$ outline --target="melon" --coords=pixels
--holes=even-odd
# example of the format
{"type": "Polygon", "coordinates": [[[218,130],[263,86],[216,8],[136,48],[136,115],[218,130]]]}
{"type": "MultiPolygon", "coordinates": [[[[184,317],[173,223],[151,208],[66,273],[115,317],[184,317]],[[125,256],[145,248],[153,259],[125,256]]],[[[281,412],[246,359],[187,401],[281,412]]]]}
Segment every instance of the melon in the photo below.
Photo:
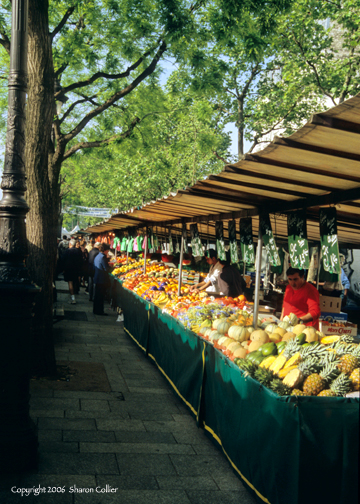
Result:
{"type": "Polygon", "coordinates": [[[273,334],[278,334],[282,337],[287,332],[286,329],[282,328],[278,326],[273,332],[273,334]]]}
{"type": "Polygon", "coordinates": [[[289,322],[292,325],[296,325],[298,321],[298,317],[293,313],[290,313],[290,314],[284,317],[283,319],[285,322],[289,322]]]}
{"type": "Polygon", "coordinates": [[[206,328],[206,329],[203,334],[204,337],[209,337],[212,332],[212,329],[210,328],[206,328]]]}
{"type": "Polygon", "coordinates": [[[230,343],[227,347],[227,349],[230,353],[234,353],[234,351],[240,348],[242,348],[240,343],[239,343],[235,341],[235,342],[230,343]]]}
{"type": "Polygon", "coordinates": [[[282,337],[282,341],[287,341],[291,340],[295,338],[296,334],[292,332],[288,332],[282,337]]]}
{"type": "Polygon", "coordinates": [[[311,343],[309,342],[318,341],[319,339],[319,337],[315,328],[310,326],[311,327],[306,327],[303,331],[303,332],[306,336],[306,342],[311,343]]]}
{"type": "Polygon", "coordinates": [[[290,322],[284,320],[280,322],[279,321],[278,327],[282,328],[286,330],[290,326],[290,322]]]}
{"type": "Polygon", "coordinates": [[[216,328],[219,333],[223,334],[227,333],[229,328],[230,328],[230,324],[225,320],[222,320],[221,322],[217,324],[216,328]]]}
{"type": "Polygon", "coordinates": [[[269,341],[269,337],[268,333],[261,329],[257,329],[259,330],[255,330],[251,333],[250,338],[253,341],[260,341],[263,345],[263,343],[267,343],[269,341]]]}
{"type": "Polygon", "coordinates": [[[218,342],[217,340],[218,345],[223,345],[224,343],[228,338],[227,336],[221,335],[221,336],[218,340],[218,342]]]}
{"type": "Polygon", "coordinates": [[[247,349],[241,347],[234,351],[233,356],[237,358],[245,358],[245,357],[247,354],[247,349]]]}
{"type": "Polygon", "coordinates": [[[282,336],[279,333],[275,332],[269,335],[269,340],[273,342],[278,342],[282,340],[282,336]]]}
{"type": "Polygon", "coordinates": [[[249,353],[254,351],[257,350],[263,345],[263,342],[259,340],[253,340],[248,347],[248,349],[249,353]]]}
{"type": "Polygon", "coordinates": [[[226,340],[222,343],[220,344],[223,346],[227,348],[230,344],[234,343],[234,340],[232,338],[226,337],[226,340]]]}
{"type": "Polygon", "coordinates": [[[220,324],[226,320],[226,318],[224,317],[220,318],[218,318],[213,321],[212,326],[215,329],[217,329],[219,324],[220,324]]]}
{"type": "Polygon", "coordinates": [[[269,323],[271,324],[267,324],[264,330],[268,333],[272,333],[277,329],[277,325],[273,323],[269,323]]]}
{"type": "Polygon", "coordinates": [[[306,327],[306,325],[302,324],[298,324],[293,327],[293,331],[292,332],[296,335],[298,335],[302,333],[306,327]]]}
{"type": "Polygon", "coordinates": [[[246,340],[249,339],[249,333],[247,329],[245,328],[246,327],[234,325],[230,327],[227,334],[235,340],[241,342],[246,340]]]}
{"type": "Polygon", "coordinates": [[[222,337],[224,336],[216,331],[216,330],[212,330],[208,337],[211,342],[212,340],[212,342],[221,338],[222,337]]]}

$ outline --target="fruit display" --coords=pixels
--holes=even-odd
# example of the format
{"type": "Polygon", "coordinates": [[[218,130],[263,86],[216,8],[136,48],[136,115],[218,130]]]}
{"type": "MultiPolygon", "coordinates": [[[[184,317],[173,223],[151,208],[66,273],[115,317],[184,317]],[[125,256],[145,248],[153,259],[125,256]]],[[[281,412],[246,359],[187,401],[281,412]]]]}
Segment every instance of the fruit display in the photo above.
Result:
{"type": "Polygon", "coordinates": [[[188,284],[182,284],[180,297],[178,293],[179,270],[157,263],[148,265],[144,274],[143,263],[133,263],[132,268],[117,271],[118,267],[113,273],[118,275],[124,287],[156,305],[164,312],[174,317],[187,329],[192,331],[211,344],[237,365],[246,377],[250,376],[261,384],[279,395],[330,397],[344,396],[350,392],[360,390],[360,345],[354,343],[354,338],[348,335],[336,335],[326,336],[313,327],[298,323],[298,318],[292,313],[281,321],[273,317],[258,318],[255,329],[251,306],[242,295],[237,298],[211,298],[206,292],[192,293],[188,284]]]}

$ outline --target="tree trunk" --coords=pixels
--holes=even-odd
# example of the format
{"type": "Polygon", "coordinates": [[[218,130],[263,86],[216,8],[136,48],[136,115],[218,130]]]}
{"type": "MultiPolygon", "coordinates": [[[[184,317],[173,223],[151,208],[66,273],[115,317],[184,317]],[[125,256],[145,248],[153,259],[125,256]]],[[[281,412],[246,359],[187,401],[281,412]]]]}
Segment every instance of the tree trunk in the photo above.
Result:
{"type": "Polygon", "coordinates": [[[53,310],[52,306],[53,290],[52,286],[54,270],[56,245],[57,202],[52,193],[52,176],[49,172],[49,150],[51,138],[52,122],[54,114],[54,73],[48,19],[48,0],[29,0],[28,82],[28,97],[26,119],[26,169],[28,190],[26,194],[30,209],[26,219],[27,234],[29,245],[29,255],[27,263],[32,280],[42,289],[36,301],[33,332],[33,372],[41,375],[54,374],[56,369],[52,331],[53,310]]]}
{"type": "Polygon", "coordinates": [[[244,113],[243,109],[244,105],[242,97],[238,97],[237,102],[238,100],[238,118],[237,122],[238,128],[238,160],[241,160],[244,153],[244,113]]]}

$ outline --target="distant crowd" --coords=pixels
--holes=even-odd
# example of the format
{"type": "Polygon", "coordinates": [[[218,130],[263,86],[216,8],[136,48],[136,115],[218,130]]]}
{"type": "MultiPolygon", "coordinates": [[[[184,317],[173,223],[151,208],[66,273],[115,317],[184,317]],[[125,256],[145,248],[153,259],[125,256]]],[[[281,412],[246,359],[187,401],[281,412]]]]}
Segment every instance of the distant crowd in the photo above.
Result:
{"type": "Polygon", "coordinates": [[[76,304],[76,295],[80,293],[80,288],[84,288],[87,295],[89,295],[89,301],[93,302],[93,313],[97,315],[106,315],[104,312],[104,301],[109,283],[108,270],[109,272],[108,258],[110,251],[109,244],[97,242],[93,239],[88,242],[84,239],[69,239],[64,235],[62,240],[58,244],[58,256],[56,274],[56,279],[62,272],[64,275],[64,280],[68,283],[70,298],[69,303],[76,304]]]}

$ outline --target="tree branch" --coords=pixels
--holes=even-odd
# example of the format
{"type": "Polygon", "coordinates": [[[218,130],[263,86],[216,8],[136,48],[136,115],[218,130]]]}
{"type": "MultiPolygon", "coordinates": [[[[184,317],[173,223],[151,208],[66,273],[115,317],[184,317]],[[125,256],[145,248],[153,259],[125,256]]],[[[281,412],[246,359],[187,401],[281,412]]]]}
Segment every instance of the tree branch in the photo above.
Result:
{"type": "MultiPolygon", "coordinates": [[[[350,59],[349,66],[349,70],[344,84],[345,86],[339,98],[339,103],[342,103],[345,99],[348,92],[348,89],[350,85],[352,77],[352,72],[351,74],[352,66],[352,62],[350,59]]],[[[353,56],[355,51],[355,47],[352,47],[350,53],[351,56],[353,56]]]]}
{"type": "MultiPolygon", "coordinates": [[[[72,84],[62,89],[60,93],[67,93],[76,89],[87,86],[91,84],[100,78],[113,79],[121,79],[129,76],[132,71],[139,67],[140,64],[144,61],[146,57],[150,55],[153,49],[150,50],[143,54],[134,64],[127,68],[127,70],[121,73],[117,74],[108,74],[104,72],[98,72],[94,74],[88,79],[85,81],[81,81],[72,84]]],[[[166,50],[166,45],[164,41],[161,46],[165,45],[165,48],[163,52],[166,50]]]]}
{"type": "Polygon", "coordinates": [[[214,156],[225,163],[226,164],[230,164],[229,161],[228,161],[217,153],[217,151],[213,151],[214,156]]]}
{"type": "Polygon", "coordinates": [[[89,148],[100,147],[107,145],[115,140],[120,139],[124,139],[129,137],[133,131],[135,127],[141,120],[140,118],[136,117],[132,122],[129,127],[127,131],[118,135],[114,135],[106,139],[96,141],[88,142],[80,142],[72,147],[66,151],[62,159],[65,160],[74,154],[79,150],[85,149],[89,148]]]}
{"type": "Polygon", "coordinates": [[[10,41],[2,24],[0,24],[0,33],[1,37],[0,39],[0,43],[4,48],[7,52],[9,55],[10,53],[10,41]]]}
{"type": "Polygon", "coordinates": [[[68,63],[65,63],[61,65],[58,70],[57,69],[54,73],[55,78],[56,78],[63,73],[68,66],[68,63]]]}
{"type": "Polygon", "coordinates": [[[75,6],[72,6],[67,10],[62,19],[60,22],[50,34],[51,41],[53,40],[55,36],[59,33],[66,23],[70,16],[71,16],[75,9],[75,6]]]}
{"type": "Polygon", "coordinates": [[[96,97],[98,95],[93,95],[95,96],[89,97],[83,96],[83,98],[78,100],[71,104],[72,105],[68,108],[59,121],[59,124],[62,124],[63,122],[69,115],[75,107],[79,104],[87,102],[93,103],[92,99],[96,97]]]}
{"type": "MultiPolygon", "coordinates": [[[[117,101],[124,97],[132,91],[147,77],[153,73],[160,58],[167,48],[166,43],[163,41],[160,47],[149,66],[130,84],[128,86],[117,92],[105,102],[101,106],[97,107],[86,115],[70,133],[64,135],[63,139],[67,143],[83,130],[88,123],[95,117],[99,115],[113,105],[117,101]]],[[[66,90],[62,90],[63,94],[66,90]]]]}
{"type": "Polygon", "coordinates": [[[312,68],[318,85],[322,92],[331,99],[334,105],[336,106],[337,104],[332,95],[328,93],[322,85],[320,79],[320,77],[317,70],[316,65],[307,59],[305,55],[305,52],[301,44],[296,38],[295,34],[293,34],[294,40],[296,44],[297,44],[304,59],[307,64],[312,68]]]}

